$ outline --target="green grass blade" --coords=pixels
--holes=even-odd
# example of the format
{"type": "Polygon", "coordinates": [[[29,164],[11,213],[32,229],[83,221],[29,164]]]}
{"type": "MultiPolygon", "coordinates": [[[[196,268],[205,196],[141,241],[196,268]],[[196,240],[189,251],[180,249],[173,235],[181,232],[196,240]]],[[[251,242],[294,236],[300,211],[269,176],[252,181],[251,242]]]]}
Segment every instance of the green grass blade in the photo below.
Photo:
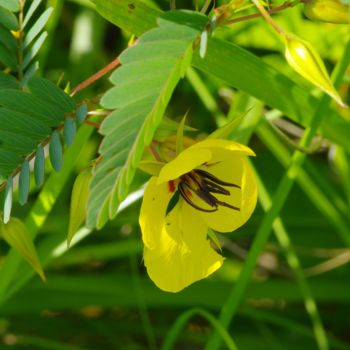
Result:
{"type": "Polygon", "coordinates": [[[161,349],[164,350],[170,350],[174,348],[175,341],[186,324],[190,318],[191,318],[195,315],[199,315],[208,321],[213,327],[217,332],[230,350],[238,350],[233,340],[229,334],[226,330],[220,323],[217,319],[204,309],[197,308],[195,309],[191,309],[185,312],[179,316],[172,327],[169,331],[163,345],[161,349]]]}

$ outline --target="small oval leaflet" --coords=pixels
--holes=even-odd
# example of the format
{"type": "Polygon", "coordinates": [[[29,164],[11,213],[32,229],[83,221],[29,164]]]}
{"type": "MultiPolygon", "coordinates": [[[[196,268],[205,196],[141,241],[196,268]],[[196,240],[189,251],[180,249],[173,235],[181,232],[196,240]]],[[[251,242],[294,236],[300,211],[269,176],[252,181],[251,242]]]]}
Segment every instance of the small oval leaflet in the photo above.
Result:
{"type": "Polygon", "coordinates": [[[34,164],[34,174],[36,186],[39,187],[43,184],[45,171],[45,157],[44,150],[41,144],[37,148],[35,161],[34,164]]]}
{"type": "Polygon", "coordinates": [[[63,132],[64,143],[67,145],[71,145],[73,142],[75,137],[76,131],[76,124],[72,118],[68,118],[65,120],[63,132]]]}
{"type": "Polygon", "coordinates": [[[12,176],[9,176],[7,180],[7,184],[5,190],[5,195],[3,213],[3,221],[5,224],[9,222],[11,213],[13,196],[13,180],[12,176]]]}
{"type": "Polygon", "coordinates": [[[78,125],[83,123],[87,115],[88,111],[88,106],[85,104],[83,104],[79,106],[76,112],[76,121],[78,125]]]}
{"type": "Polygon", "coordinates": [[[29,161],[26,159],[23,163],[19,177],[19,203],[22,205],[26,204],[28,199],[30,184],[30,172],[29,161]]]}
{"type": "Polygon", "coordinates": [[[51,140],[49,147],[49,154],[51,163],[55,171],[59,171],[61,169],[62,163],[62,146],[59,133],[55,130],[52,135],[51,140]]]}
{"type": "Polygon", "coordinates": [[[206,53],[207,47],[208,38],[208,34],[207,30],[204,30],[201,34],[200,38],[200,42],[199,53],[201,58],[204,58],[206,53]]]}

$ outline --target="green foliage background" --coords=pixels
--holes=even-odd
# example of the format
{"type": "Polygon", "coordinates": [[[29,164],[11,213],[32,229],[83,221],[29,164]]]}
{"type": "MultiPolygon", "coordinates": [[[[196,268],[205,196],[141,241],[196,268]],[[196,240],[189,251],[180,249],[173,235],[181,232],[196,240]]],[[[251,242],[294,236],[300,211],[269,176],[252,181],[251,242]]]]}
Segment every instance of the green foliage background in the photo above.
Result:
{"type": "MultiPolygon", "coordinates": [[[[214,349],[227,347],[234,349],[349,349],[350,305],[349,265],[350,221],[349,217],[350,195],[350,125],[347,111],[340,110],[288,67],[282,55],[283,44],[262,19],[256,19],[218,29],[208,44],[206,56],[202,60],[196,52],[184,79],[179,79],[190,60],[176,61],[164,93],[167,97],[175,89],[166,115],[178,121],[190,107],[189,124],[204,133],[209,133],[228,122],[246,114],[230,138],[250,145],[258,156],[252,160],[259,180],[259,204],[248,224],[232,234],[220,235],[226,260],[222,269],[209,279],[199,282],[177,294],[164,293],[156,288],[146,275],[142,261],[142,244],[138,225],[139,199],[132,203],[108,223],[108,209],[101,214],[101,225],[107,222],[100,231],[84,228],[79,231],[71,248],[66,247],[70,196],[74,179],[95,157],[102,138],[91,126],[83,125],[79,129],[73,145],[66,147],[61,172],[54,172],[47,163],[47,180],[40,191],[32,187],[28,206],[14,205],[13,214],[22,219],[33,236],[47,279],[46,284],[39,280],[25,261],[2,241],[0,247],[0,348],[31,349],[214,349]],[[317,152],[309,155],[299,152],[276,131],[276,125],[289,132],[288,136],[306,149],[316,142],[317,152]],[[313,138],[319,122],[321,143],[313,138]]],[[[55,82],[64,74],[61,84],[75,86],[111,61],[126,48],[131,33],[139,36],[156,25],[156,17],[169,8],[169,3],[161,0],[156,7],[151,1],[136,2],[135,19],[127,21],[130,3],[121,0],[79,1],[49,0],[40,4],[41,14],[51,5],[54,9],[46,28],[48,36],[38,55],[41,76],[55,82]]],[[[346,99],[349,81],[347,66],[350,60],[349,25],[331,25],[311,22],[302,16],[302,6],[298,5],[273,17],[287,30],[311,42],[325,61],[330,72],[338,62],[337,82],[346,99]]],[[[97,101],[113,84],[104,77],[74,97],[76,103],[88,102],[90,109],[98,109],[97,101]]],[[[135,170],[136,163],[131,152],[130,161],[119,186],[126,192],[137,189],[147,178],[135,170]]],[[[151,136],[160,122],[159,115],[144,115],[145,140],[151,136]]],[[[177,1],[177,8],[195,9],[195,3],[177,1]]],[[[116,108],[120,105],[109,105],[106,96],[101,100],[104,107],[116,108]]],[[[163,58],[165,63],[171,53],[165,51],[163,58]]],[[[115,200],[119,202],[128,194],[124,193],[115,200]]],[[[138,146],[139,151],[144,145],[143,140],[138,146]]]]}

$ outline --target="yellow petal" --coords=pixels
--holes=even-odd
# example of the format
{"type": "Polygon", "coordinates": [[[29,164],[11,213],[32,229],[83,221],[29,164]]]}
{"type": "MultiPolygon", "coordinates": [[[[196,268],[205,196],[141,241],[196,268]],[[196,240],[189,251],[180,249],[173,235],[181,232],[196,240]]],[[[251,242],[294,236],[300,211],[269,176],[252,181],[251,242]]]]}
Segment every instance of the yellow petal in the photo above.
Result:
{"type": "Polygon", "coordinates": [[[218,150],[227,151],[233,152],[239,154],[251,156],[255,156],[255,153],[248,147],[242,144],[232,141],[223,139],[219,139],[209,138],[192,145],[191,148],[218,149],[218,150]]]}
{"type": "Polygon", "coordinates": [[[187,173],[197,167],[207,162],[212,158],[212,154],[210,150],[198,148],[193,148],[193,146],[186,149],[182,152],[174,159],[165,165],[161,170],[158,179],[158,184],[160,184],[178,178],[182,175],[187,173]]]}
{"type": "Polygon", "coordinates": [[[223,258],[219,254],[214,251],[207,239],[207,227],[200,218],[197,212],[192,208],[180,201],[166,218],[166,223],[163,228],[157,247],[154,249],[145,248],[144,253],[144,260],[149,276],[160,289],[170,292],[177,292],[196,281],[205,278],[222,266],[223,258]]]}
{"type": "Polygon", "coordinates": [[[149,248],[153,248],[157,245],[164,223],[167,207],[170,200],[174,193],[169,190],[168,183],[157,185],[157,177],[152,177],[146,187],[144,194],[140,212],[139,223],[141,228],[143,243],[149,248]]]}
{"type": "MultiPolygon", "coordinates": [[[[230,232],[235,230],[244,224],[249,218],[255,209],[257,198],[257,189],[254,175],[250,166],[244,157],[240,156],[235,156],[227,160],[208,167],[206,170],[221,180],[235,184],[240,185],[241,189],[230,187],[224,187],[231,192],[229,196],[218,194],[214,194],[217,199],[239,208],[239,211],[229,208],[223,206],[219,206],[217,211],[209,213],[199,211],[201,216],[208,226],[213,229],[220,232],[230,232]]],[[[194,195],[193,201],[200,207],[209,209],[210,207],[205,205],[204,202],[194,195]]]]}

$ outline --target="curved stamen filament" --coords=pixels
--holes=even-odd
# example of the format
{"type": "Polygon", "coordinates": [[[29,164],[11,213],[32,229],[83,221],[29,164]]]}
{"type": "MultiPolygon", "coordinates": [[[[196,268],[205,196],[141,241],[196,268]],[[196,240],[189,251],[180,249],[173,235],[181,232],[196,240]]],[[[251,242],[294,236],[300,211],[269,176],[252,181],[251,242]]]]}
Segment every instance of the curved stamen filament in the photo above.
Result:
{"type": "Polygon", "coordinates": [[[214,196],[213,193],[229,196],[231,192],[221,186],[228,186],[238,188],[242,188],[238,185],[234,184],[223,181],[217,178],[213,175],[205,171],[197,169],[181,176],[180,181],[178,188],[179,192],[186,202],[196,209],[206,212],[212,212],[217,211],[219,205],[235,210],[239,211],[240,208],[232,205],[223,201],[221,201],[214,196]],[[214,208],[212,209],[206,209],[201,207],[194,203],[190,196],[194,193],[208,205],[214,208]]]}
{"type": "Polygon", "coordinates": [[[184,187],[187,186],[187,187],[189,186],[185,183],[183,182],[178,185],[178,189],[181,195],[189,205],[190,205],[196,209],[205,212],[214,212],[218,210],[216,206],[214,209],[205,209],[198,206],[191,200],[184,187]]]}
{"type": "Polygon", "coordinates": [[[200,169],[195,169],[194,172],[202,177],[202,178],[211,180],[213,182],[219,185],[225,186],[239,188],[240,190],[241,186],[227,182],[221,180],[210,173],[200,169]]]}

